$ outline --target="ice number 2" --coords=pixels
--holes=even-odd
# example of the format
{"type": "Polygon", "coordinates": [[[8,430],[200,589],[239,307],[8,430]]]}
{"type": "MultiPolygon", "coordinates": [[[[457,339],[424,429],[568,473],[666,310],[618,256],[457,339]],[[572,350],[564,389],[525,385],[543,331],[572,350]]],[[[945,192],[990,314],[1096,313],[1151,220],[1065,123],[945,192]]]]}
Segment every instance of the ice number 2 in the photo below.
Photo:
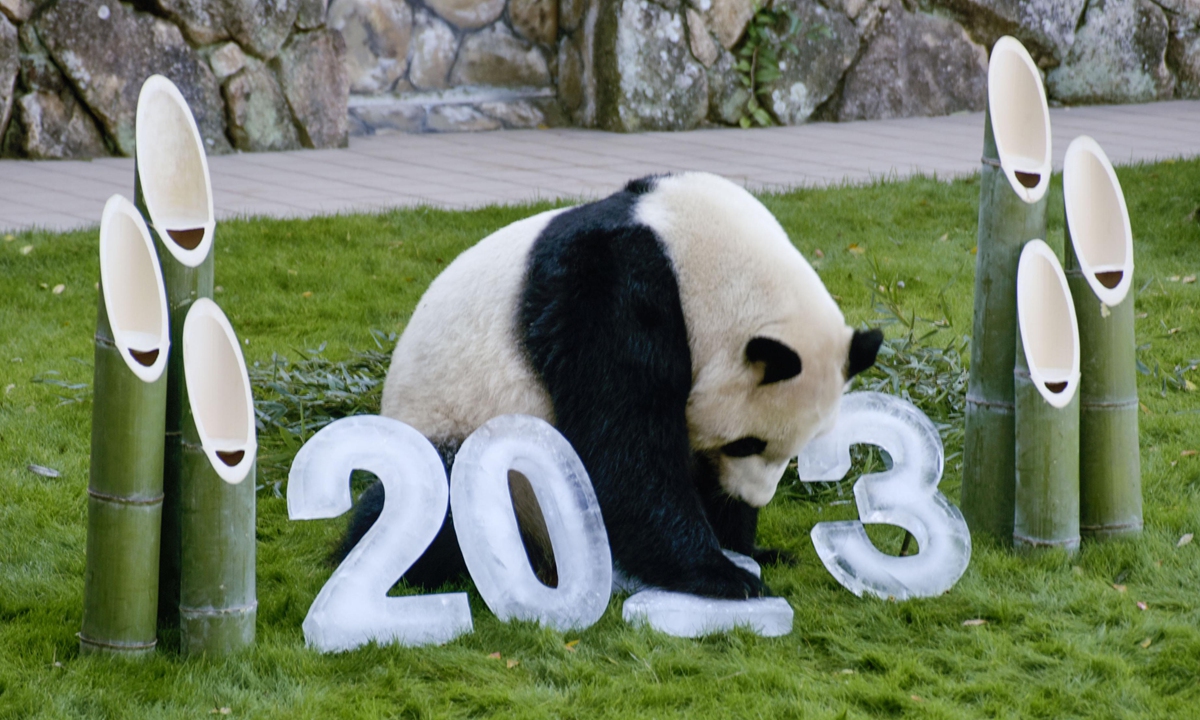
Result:
{"type": "Polygon", "coordinates": [[[445,642],[473,628],[466,593],[397,597],[387,597],[388,590],[426,549],[441,527],[450,495],[456,533],[466,564],[485,603],[501,619],[530,619],[561,630],[589,627],[605,612],[611,591],[612,561],[598,503],[583,465],[567,441],[552,426],[535,418],[517,415],[494,418],[468,437],[456,455],[450,490],[439,455],[426,438],[406,424],[385,417],[365,415],[341,419],[322,429],[299,450],[289,474],[288,509],[291,520],[339,517],[352,507],[348,478],[354,468],[373,472],[385,485],[385,505],[379,518],[330,578],[313,603],[302,626],[307,643],[325,652],[351,649],[372,640],[413,645],[445,642]],[[557,588],[549,588],[538,581],[527,559],[517,525],[508,484],[509,469],[521,473],[531,484],[548,529],[559,577],[557,588]]]}
{"type": "Polygon", "coordinates": [[[290,520],[334,518],[352,508],[349,479],[353,469],[367,470],[379,477],[385,488],[385,505],[377,521],[340,565],[316,597],[302,626],[306,642],[322,652],[348,650],[371,641],[409,645],[441,644],[473,629],[466,593],[456,593],[388,598],[388,590],[428,547],[442,525],[448,502],[447,478],[439,456],[427,439],[410,426],[389,418],[368,415],[343,418],[323,428],[299,450],[290,470],[287,498],[290,520]]]}
{"type": "Polygon", "coordinates": [[[872,392],[857,392],[843,396],[838,422],[832,432],[811,442],[798,457],[798,475],[805,481],[839,481],[850,468],[850,447],[858,443],[879,446],[892,458],[892,467],[884,472],[865,475],[855,483],[854,492],[860,520],[817,523],[810,534],[824,566],[843,586],[860,596],[865,592],[884,598],[932,597],[949,590],[965,572],[971,553],[970,534],[961,512],[936,489],[943,473],[944,453],[940,438],[931,421],[912,404],[898,397],[872,392]],[[866,534],[863,523],[891,524],[904,528],[916,539],[920,552],[913,556],[897,557],[880,552],[866,534]]]}

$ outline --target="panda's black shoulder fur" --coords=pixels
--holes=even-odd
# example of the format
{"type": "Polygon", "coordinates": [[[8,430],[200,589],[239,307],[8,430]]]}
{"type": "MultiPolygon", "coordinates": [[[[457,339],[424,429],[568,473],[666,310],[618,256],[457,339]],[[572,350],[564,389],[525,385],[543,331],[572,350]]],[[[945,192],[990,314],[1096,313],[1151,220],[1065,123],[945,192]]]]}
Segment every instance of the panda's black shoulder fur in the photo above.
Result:
{"type": "Polygon", "coordinates": [[[685,411],[693,377],[688,333],[673,265],[659,236],[636,218],[636,206],[654,193],[657,177],[632,181],[623,190],[603,200],[570,209],[554,217],[539,235],[529,255],[517,326],[521,344],[551,398],[558,430],[572,443],[588,472],[600,503],[615,561],[628,573],[648,583],[674,590],[719,597],[741,597],[762,595],[764,588],[760,580],[730,562],[722,553],[697,487],[698,460],[691,451],[685,411]]]}

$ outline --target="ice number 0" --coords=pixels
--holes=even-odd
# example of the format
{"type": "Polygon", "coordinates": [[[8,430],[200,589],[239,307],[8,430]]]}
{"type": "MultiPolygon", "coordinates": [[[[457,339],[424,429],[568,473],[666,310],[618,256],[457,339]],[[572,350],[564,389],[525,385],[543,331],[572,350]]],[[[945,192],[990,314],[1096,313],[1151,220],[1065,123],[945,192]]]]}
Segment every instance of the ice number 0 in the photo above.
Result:
{"type": "Polygon", "coordinates": [[[943,473],[944,453],[940,438],[931,421],[912,404],[898,397],[872,392],[857,392],[843,396],[838,422],[832,432],[811,442],[798,457],[798,475],[805,481],[839,481],[851,467],[850,446],[860,443],[878,446],[890,456],[893,466],[885,472],[864,475],[855,483],[854,492],[860,520],[817,523],[810,534],[818,554],[828,571],[845,587],[860,596],[865,592],[884,598],[932,597],[949,590],[964,573],[971,555],[970,534],[961,512],[936,489],[943,473]],[[919,545],[919,554],[903,557],[889,556],[875,548],[865,531],[863,523],[896,524],[911,533],[919,545]]]}
{"type": "Polygon", "coordinates": [[[446,475],[440,457],[428,440],[410,426],[389,418],[369,415],[343,418],[323,428],[300,449],[290,469],[287,499],[290,520],[332,518],[344,514],[352,505],[349,480],[354,469],[371,471],[384,483],[385,503],[379,518],[338,567],[315,599],[302,626],[306,642],[322,652],[346,651],[371,641],[408,645],[441,644],[473,629],[469,605],[465,592],[389,598],[387,592],[428,547],[442,525],[448,502],[446,475]]]}
{"type": "Polygon", "coordinates": [[[612,557],[599,505],[583,464],[567,440],[545,421],[530,416],[506,415],[491,419],[467,438],[456,455],[451,474],[450,501],[456,534],[469,572],[483,600],[500,620],[533,620],[561,631],[585,628],[595,623],[606,609],[612,588],[612,557]],[[509,470],[522,474],[530,483],[543,516],[553,550],[558,577],[557,587],[551,588],[540,582],[529,564],[518,529],[509,482],[509,470]]]}

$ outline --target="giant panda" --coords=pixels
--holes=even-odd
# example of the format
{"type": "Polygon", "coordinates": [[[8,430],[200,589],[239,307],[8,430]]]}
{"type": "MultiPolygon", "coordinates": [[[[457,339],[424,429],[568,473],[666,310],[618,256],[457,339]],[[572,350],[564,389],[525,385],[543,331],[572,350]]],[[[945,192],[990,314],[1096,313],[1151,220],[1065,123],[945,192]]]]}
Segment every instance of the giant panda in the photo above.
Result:
{"type": "MultiPolygon", "coordinates": [[[[605,521],[615,565],[629,577],[664,589],[720,598],[750,598],[767,592],[761,580],[727,559],[721,547],[769,560],[772,556],[755,545],[757,510],[771,499],[787,464],[812,437],[832,427],[846,380],[874,364],[882,333],[853,331],[818,277],[768,210],[742,187],[713,174],[690,172],[637,179],[598,202],[541,213],[503,228],[461,254],[429,286],[397,344],[383,390],[382,414],[413,426],[437,445],[448,467],[460,442],[491,417],[513,413],[533,415],[552,423],[575,448],[589,474],[605,521]]],[[[449,521],[427,550],[405,576],[409,582],[433,588],[465,569],[449,521]]],[[[530,559],[544,569],[553,557],[528,480],[509,474],[514,503],[530,559]]],[[[340,553],[348,552],[375,520],[382,506],[382,486],[377,484],[362,494],[340,553]]]]}

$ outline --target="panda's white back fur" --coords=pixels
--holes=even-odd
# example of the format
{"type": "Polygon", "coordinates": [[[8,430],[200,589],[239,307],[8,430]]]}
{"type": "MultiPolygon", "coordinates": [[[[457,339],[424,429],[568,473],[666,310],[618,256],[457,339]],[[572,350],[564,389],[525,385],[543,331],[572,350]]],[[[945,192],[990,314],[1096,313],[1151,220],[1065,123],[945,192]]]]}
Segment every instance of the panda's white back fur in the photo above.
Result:
{"type": "MultiPolygon", "coordinates": [[[[770,212],[741,187],[707,172],[658,177],[652,190],[639,198],[635,216],[658,235],[675,269],[691,352],[693,385],[686,413],[693,449],[714,449],[748,434],[768,440],[768,452],[749,458],[722,458],[721,481],[727,492],[759,507],[772,497],[786,463],[811,437],[832,424],[841,392],[851,332],[836,304],[770,212]],[[762,386],[744,359],[746,344],[754,336],[768,336],[794,348],[803,360],[803,372],[793,381],[762,386]]],[[[383,414],[404,421],[439,443],[459,441],[492,416],[510,413],[530,414],[554,423],[551,401],[524,355],[516,323],[528,258],[536,239],[559,210],[540,214],[501,229],[463,253],[429,286],[396,348],[383,393],[383,414]]]]}

